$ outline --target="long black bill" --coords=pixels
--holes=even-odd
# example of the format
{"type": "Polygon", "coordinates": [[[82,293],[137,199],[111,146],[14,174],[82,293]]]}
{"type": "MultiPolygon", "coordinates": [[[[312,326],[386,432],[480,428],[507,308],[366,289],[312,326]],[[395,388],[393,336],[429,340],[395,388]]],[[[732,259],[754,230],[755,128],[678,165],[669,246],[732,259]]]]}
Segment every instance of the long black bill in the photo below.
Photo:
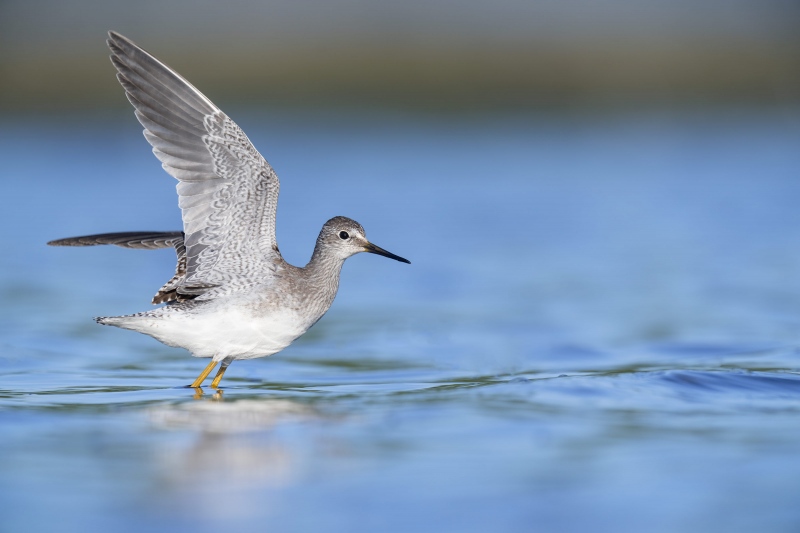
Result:
{"type": "Polygon", "coordinates": [[[406,259],[391,253],[371,243],[367,243],[365,246],[365,251],[387,257],[404,263],[410,264],[410,261],[406,259]]]}

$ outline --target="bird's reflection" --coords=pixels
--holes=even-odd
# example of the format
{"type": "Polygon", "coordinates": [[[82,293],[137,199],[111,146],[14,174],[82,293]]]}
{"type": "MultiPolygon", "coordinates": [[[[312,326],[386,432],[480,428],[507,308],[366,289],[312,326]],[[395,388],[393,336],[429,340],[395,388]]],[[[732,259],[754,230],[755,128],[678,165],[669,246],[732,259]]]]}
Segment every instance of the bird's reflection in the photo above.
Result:
{"type": "Polygon", "coordinates": [[[222,401],[220,391],[211,397],[198,401],[156,407],[150,410],[150,419],[155,428],[169,430],[195,432],[196,436],[187,447],[185,439],[172,439],[173,445],[158,449],[156,461],[161,479],[160,487],[171,492],[184,493],[193,500],[204,493],[210,482],[216,487],[230,491],[247,490],[258,487],[269,488],[289,485],[296,479],[302,459],[284,439],[274,437],[275,427],[322,418],[314,409],[300,403],[281,399],[222,401]]]}
{"type": "MultiPolygon", "coordinates": [[[[193,400],[199,400],[203,398],[205,393],[204,389],[201,387],[194,387],[194,391],[193,400]]],[[[218,388],[214,388],[214,392],[211,399],[217,401],[222,399],[223,395],[223,390],[218,388]]]]}
{"type": "MultiPolygon", "coordinates": [[[[154,425],[163,429],[193,429],[208,433],[237,433],[261,431],[273,428],[276,424],[322,418],[318,412],[304,404],[298,402],[282,399],[239,400],[222,402],[214,401],[222,398],[223,391],[219,388],[207,401],[203,401],[159,406],[150,410],[150,418],[154,425]]],[[[195,398],[204,400],[203,389],[197,388],[195,392],[195,398]]]]}

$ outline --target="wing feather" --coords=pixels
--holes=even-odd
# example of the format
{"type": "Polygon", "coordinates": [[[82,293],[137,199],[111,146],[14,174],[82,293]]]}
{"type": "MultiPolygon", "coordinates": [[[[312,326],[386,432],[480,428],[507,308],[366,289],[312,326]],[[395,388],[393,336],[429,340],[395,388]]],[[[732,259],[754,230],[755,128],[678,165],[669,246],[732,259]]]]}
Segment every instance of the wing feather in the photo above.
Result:
{"type": "Polygon", "coordinates": [[[183,242],[183,232],[165,232],[140,231],[136,232],[117,232],[67,238],[50,241],[46,244],[53,246],[80,246],[113,245],[127,248],[140,249],[153,249],[174,247],[176,242],[183,242]]]}
{"type": "Polygon", "coordinates": [[[206,97],[179,74],[123,36],[110,31],[108,43],[118,78],[135,110],[136,116],[145,129],[144,135],[165,170],[179,181],[177,188],[183,218],[185,254],[178,260],[185,262],[182,276],[177,276],[161,289],[186,294],[200,294],[212,287],[227,286],[232,289],[252,283],[254,277],[269,275],[275,268],[275,262],[282,262],[275,240],[275,218],[279,188],[278,178],[268,163],[258,152],[241,129],[206,97]]]}
{"type": "Polygon", "coordinates": [[[182,290],[186,275],[186,251],[183,232],[141,232],[121,232],[91,235],[61,239],[48,242],[47,245],[58,246],[81,246],[114,245],[126,248],[141,249],[153,249],[173,247],[177,255],[176,271],[172,278],[163,285],[152,299],[153,304],[167,303],[173,301],[181,301],[194,298],[198,294],[210,287],[202,287],[198,293],[198,287],[189,287],[187,291],[182,290]]]}

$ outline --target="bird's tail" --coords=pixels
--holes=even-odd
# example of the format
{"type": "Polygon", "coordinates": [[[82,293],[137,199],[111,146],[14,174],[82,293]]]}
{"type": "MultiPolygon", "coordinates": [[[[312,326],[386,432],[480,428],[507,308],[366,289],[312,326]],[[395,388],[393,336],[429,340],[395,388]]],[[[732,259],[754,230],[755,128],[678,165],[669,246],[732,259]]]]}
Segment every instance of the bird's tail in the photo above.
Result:
{"type": "Polygon", "coordinates": [[[133,324],[137,322],[141,315],[141,313],[121,316],[101,317],[94,317],[94,319],[98,324],[110,326],[114,326],[126,329],[132,329],[133,324]]]}

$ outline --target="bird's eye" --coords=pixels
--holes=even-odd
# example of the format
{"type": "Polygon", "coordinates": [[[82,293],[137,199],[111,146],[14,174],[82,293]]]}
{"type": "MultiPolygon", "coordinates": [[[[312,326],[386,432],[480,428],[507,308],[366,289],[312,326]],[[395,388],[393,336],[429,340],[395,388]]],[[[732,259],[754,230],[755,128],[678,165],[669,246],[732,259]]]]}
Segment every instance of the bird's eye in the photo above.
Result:
{"type": "Polygon", "coordinates": [[[339,231],[339,236],[342,240],[346,240],[349,238],[349,234],[345,231],[341,231],[340,233],[339,231]]]}

